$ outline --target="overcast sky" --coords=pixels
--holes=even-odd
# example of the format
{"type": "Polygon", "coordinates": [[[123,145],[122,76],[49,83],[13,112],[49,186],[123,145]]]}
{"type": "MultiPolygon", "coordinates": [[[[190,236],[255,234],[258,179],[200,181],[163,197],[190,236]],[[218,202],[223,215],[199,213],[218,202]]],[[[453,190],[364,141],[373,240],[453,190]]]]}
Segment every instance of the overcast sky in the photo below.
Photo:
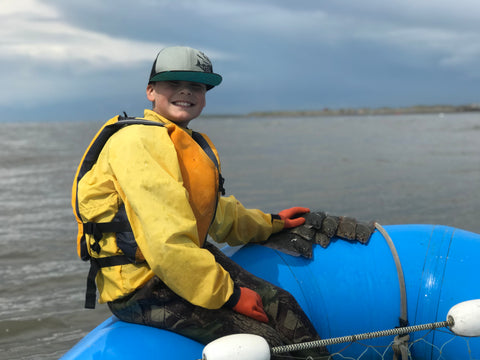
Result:
{"type": "Polygon", "coordinates": [[[406,106],[420,104],[467,104],[480,102],[480,0],[237,0],[0,0],[0,75],[1,79],[0,114],[7,120],[50,119],[55,120],[104,119],[126,110],[131,115],[142,115],[144,107],[149,107],[144,93],[148,75],[155,55],[163,46],[186,45],[203,50],[212,59],[214,71],[223,75],[223,83],[208,93],[205,113],[218,114],[276,110],[297,110],[348,107],[406,106]]]}

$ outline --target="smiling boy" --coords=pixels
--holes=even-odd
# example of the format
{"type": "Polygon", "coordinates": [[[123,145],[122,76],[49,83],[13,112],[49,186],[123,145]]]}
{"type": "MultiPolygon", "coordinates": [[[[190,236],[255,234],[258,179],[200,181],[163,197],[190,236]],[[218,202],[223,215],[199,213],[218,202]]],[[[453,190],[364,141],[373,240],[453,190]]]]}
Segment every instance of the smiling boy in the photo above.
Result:
{"type": "MultiPolygon", "coordinates": [[[[108,124],[116,127],[105,136],[107,130],[100,131],[79,167],[73,189],[73,204],[79,227],[79,255],[92,262],[87,305],[93,308],[95,295],[94,282],[96,278],[101,303],[107,303],[114,314],[122,320],[167,329],[205,343],[227,334],[247,332],[264,336],[272,346],[320,339],[311,323],[290,294],[248,273],[205,240],[208,233],[215,242],[233,245],[265,241],[272,233],[302,224],[306,219],[297,217],[310,209],[297,207],[281,211],[278,216],[246,208],[232,196],[222,197],[223,183],[217,151],[207,136],[188,129],[189,123],[200,115],[206,103],[206,92],[222,82],[221,76],[213,72],[210,60],[200,51],[187,47],[168,47],[159,52],[153,65],[146,91],[147,99],[152,102],[152,110],[146,109],[140,123],[131,125],[130,119],[112,118],[108,124]],[[102,138],[102,144],[98,146],[96,140],[102,138]]],[[[312,350],[306,353],[317,356],[326,354],[321,350],[312,350]]]]}
{"type": "Polygon", "coordinates": [[[147,99],[152,102],[153,106],[152,110],[181,127],[186,128],[190,121],[194,119],[200,115],[206,103],[205,97],[206,93],[206,85],[199,83],[183,81],[177,81],[172,80],[168,81],[162,81],[150,83],[147,87],[147,99]]]}

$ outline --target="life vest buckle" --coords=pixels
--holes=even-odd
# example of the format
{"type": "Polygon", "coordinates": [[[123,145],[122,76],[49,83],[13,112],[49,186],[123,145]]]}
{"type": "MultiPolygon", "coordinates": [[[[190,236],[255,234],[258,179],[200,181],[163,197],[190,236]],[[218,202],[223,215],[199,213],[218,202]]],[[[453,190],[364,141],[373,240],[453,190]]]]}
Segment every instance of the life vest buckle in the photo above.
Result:
{"type": "Polygon", "coordinates": [[[99,242],[102,238],[103,237],[103,233],[97,225],[97,223],[89,222],[83,224],[84,231],[84,235],[87,234],[93,235],[94,240],[95,240],[93,244],[91,245],[91,249],[94,251],[98,254],[100,251],[100,247],[99,242]]]}
{"type": "Polygon", "coordinates": [[[223,196],[226,192],[224,186],[225,181],[224,177],[220,174],[219,175],[219,190],[223,196]]]}

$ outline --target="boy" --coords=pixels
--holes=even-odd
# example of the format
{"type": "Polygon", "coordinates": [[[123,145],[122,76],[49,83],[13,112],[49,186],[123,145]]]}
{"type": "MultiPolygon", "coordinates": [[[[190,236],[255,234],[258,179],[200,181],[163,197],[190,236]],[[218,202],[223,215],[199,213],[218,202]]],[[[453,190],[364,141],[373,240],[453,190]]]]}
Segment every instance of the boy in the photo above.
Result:
{"type": "MultiPolygon", "coordinates": [[[[124,126],[130,120],[117,117],[110,120],[112,126],[122,125],[105,135],[107,130],[99,132],[96,139],[102,138],[101,147],[94,141],[79,167],[73,189],[73,204],[79,225],[79,253],[86,259],[91,259],[89,307],[93,307],[95,298],[94,282],[96,278],[101,303],[107,302],[112,312],[122,320],[171,330],[205,344],[224,335],[239,333],[251,333],[263,336],[273,346],[320,339],[311,323],[290,294],[248,273],[213,246],[206,242],[207,233],[217,242],[233,245],[265,241],[272,233],[302,224],[306,219],[299,217],[310,209],[297,207],[281,211],[278,216],[243,207],[233,196],[223,198],[219,194],[223,188],[217,151],[208,138],[187,128],[190,122],[200,115],[205,105],[206,92],[221,82],[221,76],[213,72],[210,60],[200,51],[186,47],[169,47],[160,51],[154,62],[146,91],[147,99],[152,102],[152,110],[146,110],[140,124],[124,126]]],[[[322,350],[311,350],[304,353],[317,356],[327,354],[322,350]]]]}

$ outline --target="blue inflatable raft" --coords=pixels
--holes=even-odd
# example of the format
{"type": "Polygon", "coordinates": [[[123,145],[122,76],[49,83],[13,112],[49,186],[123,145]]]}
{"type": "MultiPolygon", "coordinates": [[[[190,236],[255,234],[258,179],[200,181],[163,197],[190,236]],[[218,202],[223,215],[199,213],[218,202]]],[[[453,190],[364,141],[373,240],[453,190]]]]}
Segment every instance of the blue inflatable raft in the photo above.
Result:
{"type": "MultiPolygon", "coordinates": [[[[379,231],[375,231],[368,245],[335,239],[327,249],[314,245],[312,260],[293,256],[259,245],[247,245],[232,255],[233,259],[254,274],[290,291],[311,319],[320,335],[324,339],[394,328],[399,325],[401,300],[399,276],[392,252],[385,238],[379,231]]],[[[480,252],[480,235],[450,227],[434,225],[392,225],[384,227],[394,243],[403,271],[408,319],[410,325],[444,321],[450,308],[460,302],[480,298],[480,267],[478,263],[480,252]]],[[[112,316],[91,332],[64,356],[63,360],[94,359],[98,360],[123,359],[201,359],[203,345],[174,333],[144,326],[125,323],[112,316]]],[[[410,333],[409,346],[410,359],[480,359],[480,338],[474,337],[469,338],[457,336],[446,328],[410,333]]],[[[327,347],[334,359],[354,358],[369,359],[392,358],[392,336],[347,344],[334,345],[327,347]]]]}

